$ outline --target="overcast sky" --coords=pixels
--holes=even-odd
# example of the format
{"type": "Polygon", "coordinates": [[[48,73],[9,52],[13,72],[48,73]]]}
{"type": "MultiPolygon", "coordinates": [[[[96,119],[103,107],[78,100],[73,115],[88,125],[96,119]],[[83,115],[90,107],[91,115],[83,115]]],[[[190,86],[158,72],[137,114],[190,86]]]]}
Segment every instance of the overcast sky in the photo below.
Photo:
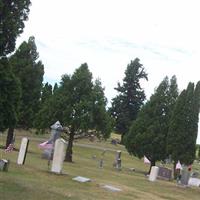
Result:
{"type": "MultiPolygon", "coordinates": [[[[37,48],[45,68],[45,72],[44,81],[52,83],[59,82],[63,73],[71,74],[83,63],[87,62],[90,70],[93,74],[93,78],[100,78],[105,89],[105,94],[109,101],[117,94],[114,89],[118,81],[122,81],[127,64],[132,60],[138,57],[145,68],[149,79],[148,83],[143,84],[148,99],[153,92],[155,88],[167,74],[170,78],[174,73],[177,77],[180,91],[187,87],[188,81],[197,82],[200,78],[199,72],[200,62],[200,27],[199,22],[200,16],[198,0],[32,0],[32,4],[28,22],[26,22],[24,32],[17,41],[17,46],[24,40],[28,40],[29,36],[35,36],[37,48]]],[[[200,143],[200,133],[197,141],[200,143]]]]}

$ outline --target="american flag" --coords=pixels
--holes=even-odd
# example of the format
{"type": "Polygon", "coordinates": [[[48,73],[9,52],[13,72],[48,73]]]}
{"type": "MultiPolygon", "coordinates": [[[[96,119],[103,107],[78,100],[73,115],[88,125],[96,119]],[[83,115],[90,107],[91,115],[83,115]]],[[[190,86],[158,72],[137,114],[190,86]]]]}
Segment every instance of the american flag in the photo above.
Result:
{"type": "Polygon", "coordinates": [[[8,146],[4,151],[7,153],[11,152],[11,150],[12,152],[14,148],[15,136],[14,134],[13,137],[13,138],[11,142],[8,146]]]}

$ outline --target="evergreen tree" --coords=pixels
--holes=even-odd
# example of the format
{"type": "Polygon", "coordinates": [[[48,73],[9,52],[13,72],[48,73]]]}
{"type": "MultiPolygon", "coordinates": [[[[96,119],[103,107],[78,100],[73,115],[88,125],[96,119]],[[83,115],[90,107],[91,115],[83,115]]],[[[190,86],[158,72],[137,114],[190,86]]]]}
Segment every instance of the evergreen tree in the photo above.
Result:
{"type": "Polygon", "coordinates": [[[150,99],[142,108],[138,115],[137,119],[133,123],[128,134],[125,139],[125,145],[129,153],[136,156],[140,158],[145,155],[151,162],[151,166],[154,166],[156,161],[165,159],[167,155],[166,150],[166,142],[170,120],[171,110],[173,107],[177,97],[178,92],[177,91],[177,87],[176,80],[175,76],[171,78],[170,85],[167,76],[160,84],[153,95],[152,95],[150,99]],[[173,94],[171,93],[173,90],[173,94]]]}
{"type": "Polygon", "coordinates": [[[53,120],[50,119],[51,115],[53,112],[51,108],[52,107],[52,103],[53,93],[51,84],[47,83],[44,84],[42,90],[40,103],[39,110],[36,115],[34,121],[34,128],[38,129],[37,130],[37,133],[44,133],[45,131],[45,129],[49,128],[52,123],[55,122],[55,119],[53,120]]]}
{"type": "Polygon", "coordinates": [[[55,93],[56,92],[58,88],[58,84],[56,83],[55,82],[53,89],[53,93],[55,93]]]}
{"type": "Polygon", "coordinates": [[[48,83],[45,83],[45,84],[42,89],[41,100],[41,104],[43,104],[51,98],[52,94],[52,85],[48,83]]]}
{"type": "Polygon", "coordinates": [[[16,39],[23,31],[24,25],[24,21],[27,20],[29,12],[30,0],[17,0],[19,1],[11,0],[1,0],[0,3],[0,48],[1,70],[1,74],[7,74],[1,77],[1,82],[6,83],[10,82],[10,85],[2,84],[0,86],[1,96],[7,98],[7,102],[0,100],[0,107],[3,108],[4,112],[1,112],[1,119],[3,119],[2,123],[6,124],[1,124],[2,128],[8,128],[7,120],[9,121],[10,131],[8,132],[6,148],[12,138],[14,127],[16,123],[17,118],[16,114],[18,113],[19,95],[19,83],[10,70],[7,63],[5,65],[5,60],[2,60],[2,57],[6,57],[6,55],[14,51],[15,47],[16,39]],[[12,98],[8,95],[9,89],[12,98]],[[10,116],[12,112],[13,116],[10,116]],[[15,102],[12,101],[15,100],[15,102]]]}
{"type": "Polygon", "coordinates": [[[16,39],[23,31],[24,25],[24,21],[28,19],[29,9],[30,4],[31,4],[30,0],[1,0],[0,3],[0,53],[0,57],[5,56],[10,53],[14,51],[15,47],[16,39]]]}
{"type": "Polygon", "coordinates": [[[178,160],[182,163],[186,164],[187,165],[192,163],[195,158],[195,154],[196,150],[195,150],[197,134],[198,130],[198,117],[199,113],[200,93],[200,83],[198,82],[195,89],[194,84],[195,83],[189,83],[187,89],[182,91],[178,98],[175,108],[173,112],[169,130],[168,139],[168,143],[167,147],[168,151],[172,156],[172,158],[174,161],[174,167],[178,160]]]}
{"type": "Polygon", "coordinates": [[[15,77],[11,70],[11,68],[7,59],[5,58],[1,58],[0,60],[0,107],[1,112],[0,113],[0,131],[4,131],[6,128],[15,126],[17,122],[18,111],[20,95],[21,95],[20,84],[19,80],[15,77]]]}
{"type": "Polygon", "coordinates": [[[35,115],[39,110],[39,106],[41,95],[42,83],[43,79],[44,69],[43,65],[41,61],[38,61],[39,54],[38,54],[36,46],[34,37],[30,37],[28,41],[29,42],[23,42],[19,47],[15,53],[15,54],[11,56],[10,60],[14,74],[18,77],[21,83],[22,93],[20,108],[19,119],[18,126],[25,128],[28,128],[33,127],[33,123],[35,116],[35,115]]]}
{"type": "Polygon", "coordinates": [[[140,81],[143,79],[147,80],[147,73],[144,71],[144,67],[138,62],[140,61],[137,57],[135,60],[130,62],[130,65],[129,63],[125,72],[125,76],[123,80],[123,84],[118,83],[118,87],[116,88],[115,88],[119,94],[114,98],[112,100],[112,106],[110,109],[111,114],[115,120],[115,131],[121,134],[122,134],[122,140],[123,142],[123,137],[128,131],[131,124],[136,118],[139,111],[145,99],[145,94],[143,89],[140,84],[140,81]]]}
{"type": "Polygon", "coordinates": [[[101,84],[100,80],[96,80],[93,84],[92,78],[92,74],[89,70],[86,63],[81,65],[78,69],[76,69],[72,76],[67,74],[63,75],[61,81],[59,85],[54,92],[51,98],[45,102],[37,116],[37,128],[43,130],[48,127],[53,123],[58,120],[65,126],[69,127],[69,138],[66,156],[66,160],[70,162],[72,161],[72,155],[73,143],[75,134],[86,132],[92,130],[98,137],[102,137],[105,139],[109,137],[111,132],[112,126],[111,120],[106,110],[106,105],[107,101],[104,95],[104,89],[101,84]]]}
{"type": "Polygon", "coordinates": [[[94,122],[93,126],[96,131],[96,134],[99,136],[103,136],[106,140],[106,138],[110,137],[110,135],[113,123],[112,124],[112,119],[109,114],[106,110],[107,100],[104,93],[104,88],[103,88],[100,80],[98,79],[97,79],[94,84],[93,91],[93,124],[94,122]]]}

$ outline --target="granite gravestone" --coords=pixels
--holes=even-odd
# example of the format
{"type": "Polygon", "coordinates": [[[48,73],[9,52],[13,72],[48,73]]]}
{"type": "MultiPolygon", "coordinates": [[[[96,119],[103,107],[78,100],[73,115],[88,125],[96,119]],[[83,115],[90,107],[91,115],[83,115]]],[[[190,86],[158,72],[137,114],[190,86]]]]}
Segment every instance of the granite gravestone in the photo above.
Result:
{"type": "Polygon", "coordinates": [[[62,171],[63,164],[65,157],[67,145],[66,141],[63,139],[57,139],[55,143],[55,147],[53,157],[52,166],[51,171],[55,173],[61,173],[62,171]]]}
{"type": "Polygon", "coordinates": [[[0,171],[8,171],[9,161],[10,160],[1,159],[0,162],[0,171]]]}
{"type": "Polygon", "coordinates": [[[121,151],[118,150],[116,153],[115,161],[114,161],[113,165],[116,169],[121,170],[121,151]]]}
{"type": "Polygon", "coordinates": [[[158,176],[158,178],[166,180],[171,180],[172,178],[172,170],[165,167],[159,167],[158,176]]]}
{"type": "Polygon", "coordinates": [[[183,185],[187,186],[189,181],[190,175],[190,173],[187,168],[184,168],[181,172],[181,176],[180,183],[183,185]]]}
{"type": "Polygon", "coordinates": [[[60,139],[61,133],[63,130],[63,128],[59,121],[55,122],[50,128],[51,128],[51,136],[49,140],[45,142],[40,144],[39,147],[43,149],[44,149],[44,151],[42,155],[42,158],[50,160],[54,159],[53,158],[53,154],[55,142],[59,137],[60,139]]]}
{"type": "Polygon", "coordinates": [[[22,138],[21,144],[18,156],[17,163],[17,164],[22,165],[25,163],[26,156],[28,148],[29,141],[28,138],[24,137],[25,138],[22,138]]]}

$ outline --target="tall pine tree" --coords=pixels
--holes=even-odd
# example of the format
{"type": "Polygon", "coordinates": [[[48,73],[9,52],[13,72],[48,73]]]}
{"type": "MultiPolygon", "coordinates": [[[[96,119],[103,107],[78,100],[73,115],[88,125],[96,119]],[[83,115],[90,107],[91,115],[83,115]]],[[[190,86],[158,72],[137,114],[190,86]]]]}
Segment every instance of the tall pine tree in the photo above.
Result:
{"type": "Polygon", "coordinates": [[[168,153],[172,155],[172,159],[174,160],[174,167],[178,160],[182,163],[187,165],[192,164],[194,159],[195,159],[195,155],[196,149],[195,151],[198,128],[198,122],[200,103],[200,82],[198,82],[196,86],[197,87],[194,87],[194,83],[189,83],[187,89],[182,91],[178,98],[175,108],[173,112],[169,130],[168,139],[167,150],[168,148],[168,153]]]}
{"type": "Polygon", "coordinates": [[[28,19],[29,9],[30,4],[31,4],[30,0],[1,0],[0,3],[0,57],[5,56],[10,53],[14,51],[15,47],[16,39],[23,31],[24,27],[24,21],[28,19]]]}
{"type": "Polygon", "coordinates": [[[11,70],[11,68],[7,59],[5,58],[1,58],[0,60],[0,107],[1,112],[0,113],[0,131],[4,131],[6,128],[11,127],[15,127],[16,123],[17,123],[19,107],[19,102],[21,94],[20,82],[19,81],[14,75],[11,70]]]}
{"type": "Polygon", "coordinates": [[[142,108],[138,115],[137,119],[133,123],[128,134],[125,139],[125,145],[129,153],[136,156],[140,158],[145,155],[151,162],[151,166],[154,166],[156,161],[165,159],[167,155],[166,150],[166,143],[171,114],[171,109],[172,111],[178,94],[177,85],[175,76],[171,78],[170,85],[167,76],[160,84],[153,95],[152,95],[150,99],[142,108]]]}
{"type": "Polygon", "coordinates": [[[41,61],[38,61],[39,56],[35,42],[35,38],[34,37],[30,37],[28,41],[29,42],[23,42],[19,47],[15,53],[15,54],[11,56],[10,60],[15,76],[18,77],[21,83],[22,93],[20,108],[19,119],[18,126],[25,128],[29,128],[33,127],[33,123],[35,116],[39,109],[39,105],[41,96],[42,84],[43,79],[44,69],[43,65],[41,61]]]}
{"type": "Polygon", "coordinates": [[[115,131],[118,133],[122,134],[122,141],[123,143],[123,138],[126,133],[128,133],[129,128],[131,124],[136,118],[139,111],[144,102],[145,98],[145,94],[143,89],[140,84],[140,81],[144,79],[147,80],[147,74],[144,69],[144,68],[137,57],[135,60],[130,62],[130,65],[129,63],[125,72],[125,76],[123,80],[123,84],[118,83],[118,86],[119,87],[115,88],[119,94],[114,98],[112,100],[112,105],[110,109],[111,114],[115,120],[115,131]]]}

